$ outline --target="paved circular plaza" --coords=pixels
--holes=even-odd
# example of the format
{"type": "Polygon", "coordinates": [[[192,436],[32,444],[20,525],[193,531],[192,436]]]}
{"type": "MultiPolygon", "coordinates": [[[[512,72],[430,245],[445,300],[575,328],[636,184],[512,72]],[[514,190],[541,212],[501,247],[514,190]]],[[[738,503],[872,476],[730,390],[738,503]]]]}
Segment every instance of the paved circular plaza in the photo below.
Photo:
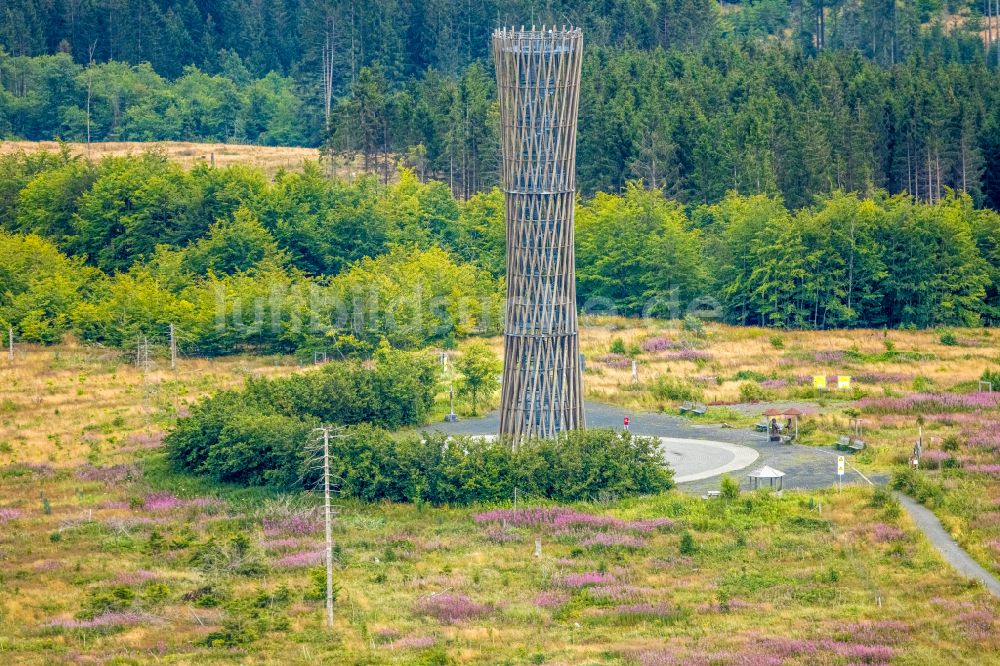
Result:
{"type": "Polygon", "coordinates": [[[676,483],[685,483],[707,479],[727,473],[735,472],[746,468],[755,462],[761,456],[755,449],[742,445],[711,440],[669,437],[661,437],[661,453],[674,470],[676,483]]]}

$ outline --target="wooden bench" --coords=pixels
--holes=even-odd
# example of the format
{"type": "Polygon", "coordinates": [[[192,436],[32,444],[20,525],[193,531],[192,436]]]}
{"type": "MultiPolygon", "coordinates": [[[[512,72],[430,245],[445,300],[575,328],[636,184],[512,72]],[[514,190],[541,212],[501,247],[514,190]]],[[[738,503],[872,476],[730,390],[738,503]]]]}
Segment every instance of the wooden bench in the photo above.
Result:
{"type": "Polygon", "coordinates": [[[754,426],[756,431],[761,432],[769,432],[770,423],[765,418],[763,421],[759,422],[754,426]]]}
{"type": "Polygon", "coordinates": [[[693,411],[694,407],[693,403],[689,401],[685,401],[680,407],[680,413],[685,413],[689,411],[693,411]]]}
{"type": "Polygon", "coordinates": [[[692,407],[691,411],[695,414],[701,416],[706,414],[707,410],[706,406],[704,404],[700,404],[696,403],[692,407]]]}
{"type": "Polygon", "coordinates": [[[849,447],[851,443],[850,437],[846,436],[840,436],[836,444],[836,448],[841,449],[845,449],[849,447]]]}
{"type": "Polygon", "coordinates": [[[854,439],[848,446],[854,453],[859,452],[865,448],[865,443],[859,439],[854,439]]]}
{"type": "Polygon", "coordinates": [[[702,499],[716,499],[721,497],[721,491],[715,490],[711,490],[706,492],[702,499]]]}

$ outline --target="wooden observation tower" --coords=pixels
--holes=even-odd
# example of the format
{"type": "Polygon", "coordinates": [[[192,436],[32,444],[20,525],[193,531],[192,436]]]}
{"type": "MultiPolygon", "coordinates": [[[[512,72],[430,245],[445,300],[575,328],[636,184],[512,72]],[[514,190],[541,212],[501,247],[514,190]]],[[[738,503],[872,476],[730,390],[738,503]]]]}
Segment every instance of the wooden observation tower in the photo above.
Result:
{"type": "Polygon", "coordinates": [[[578,29],[521,30],[499,29],[492,34],[500,109],[502,161],[501,186],[505,194],[507,265],[507,294],[504,335],[504,367],[499,434],[516,442],[529,437],[554,437],[558,432],[585,427],[576,307],[574,223],[576,133],[582,58],[582,32],[578,29]]]}

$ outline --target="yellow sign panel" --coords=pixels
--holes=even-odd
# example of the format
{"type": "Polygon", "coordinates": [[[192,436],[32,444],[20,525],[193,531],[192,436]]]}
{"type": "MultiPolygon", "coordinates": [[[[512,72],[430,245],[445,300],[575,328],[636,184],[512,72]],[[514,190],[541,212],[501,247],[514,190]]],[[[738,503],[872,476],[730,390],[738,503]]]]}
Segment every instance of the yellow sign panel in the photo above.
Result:
{"type": "Polygon", "coordinates": [[[837,381],[838,389],[850,389],[851,378],[850,376],[838,376],[837,381]]]}
{"type": "Polygon", "coordinates": [[[813,379],[814,388],[821,389],[826,389],[827,385],[827,379],[825,375],[815,375],[813,379]]]}

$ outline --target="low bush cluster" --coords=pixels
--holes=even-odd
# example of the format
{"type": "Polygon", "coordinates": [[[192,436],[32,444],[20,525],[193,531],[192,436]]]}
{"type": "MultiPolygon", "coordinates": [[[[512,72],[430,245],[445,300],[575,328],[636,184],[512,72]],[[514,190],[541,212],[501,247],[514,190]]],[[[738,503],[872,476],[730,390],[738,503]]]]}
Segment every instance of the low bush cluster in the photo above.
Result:
{"type": "Polygon", "coordinates": [[[673,487],[673,476],[657,450],[657,440],[614,431],[599,429],[567,432],[554,439],[524,441],[516,448],[504,441],[489,441],[479,438],[452,438],[440,433],[396,437],[381,429],[361,424],[336,440],[331,451],[332,465],[331,474],[339,480],[341,494],[368,501],[425,501],[436,505],[506,501],[513,497],[515,486],[524,496],[566,501],[590,500],[604,494],[623,496],[662,492],[673,487]]]}
{"type": "Polygon", "coordinates": [[[170,459],[179,469],[212,476],[215,480],[253,485],[270,485],[289,489],[301,486],[311,431],[319,424],[343,424],[372,423],[390,429],[424,422],[432,405],[436,382],[436,365],[427,355],[397,351],[384,347],[377,351],[373,366],[355,362],[330,363],[316,371],[281,379],[249,379],[244,390],[223,392],[195,406],[189,417],[183,418],[165,440],[170,459]]]}
{"type": "Polygon", "coordinates": [[[661,492],[673,487],[672,473],[658,452],[658,440],[607,430],[574,431],[553,440],[525,441],[515,448],[509,442],[449,437],[443,433],[396,436],[388,431],[425,422],[434,397],[437,367],[428,356],[382,348],[371,365],[349,362],[327,364],[319,370],[287,378],[249,380],[244,390],[224,392],[195,406],[165,440],[170,459],[180,469],[210,476],[218,481],[292,489],[312,486],[319,473],[308,445],[317,424],[341,424],[347,428],[330,441],[331,475],[342,495],[369,501],[426,501],[437,505],[503,501],[513,497],[514,487],[529,496],[566,501],[586,500],[608,495],[621,496],[661,492]]]}

